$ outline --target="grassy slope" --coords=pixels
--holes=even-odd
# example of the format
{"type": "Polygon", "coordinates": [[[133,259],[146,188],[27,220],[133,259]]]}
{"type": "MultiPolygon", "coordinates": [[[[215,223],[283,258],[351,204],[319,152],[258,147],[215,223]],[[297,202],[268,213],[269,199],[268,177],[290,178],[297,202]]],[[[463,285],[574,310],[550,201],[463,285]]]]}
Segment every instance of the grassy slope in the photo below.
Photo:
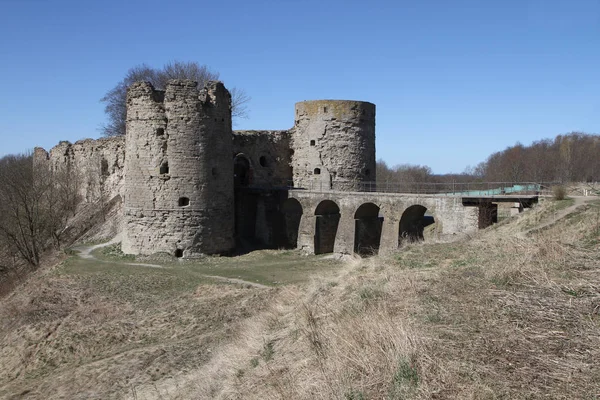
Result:
{"type": "Polygon", "coordinates": [[[487,230],[468,241],[412,245],[391,256],[352,261],[342,266],[315,264],[316,258],[299,258],[293,254],[256,253],[237,259],[210,259],[200,267],[189,264],[166,270],[135,267],[85,265],[71,259],[46,275],[37,277],[1,305],[0,397],[25,392],[24,398],[72,397],[127,398],[253,398],[257,399],[488,398],[600,398],[600,203],[587,204],[538,232],[531,229],[554,219],[569,202],[547,204],[487,230]],[[253,289],[206,280],[201,274],[220,274],[270,284],[280,282],[275,289],[253,289]],[[312,282],[305,284],[300,280],[311,272],[312,282]],[[321,267],[338,274],[321,274],[321,267]]]}
{"type": "Polygon", "coordinates": [[[540,232],[527,236],[523,232],[554,218],[560,210],[573,204],[567,202],[551,203],[481,233],[470,241],[414,245],[393,256],[376,258],[349,265],[337,279],[313,284],[308,290],[280,294],[277,303],[246,327],[250,333],[190,378],[189,392],[181,391],[179,398],[197,395],[203,398],[328,398],[351,399],[391,398],[461,398],[484,399],[571,398],[594,399],[600,397],[600,257],[599,253],[600,203],[583,206],[540,232]],[[213,382],[221,377],[216,388],[197,382],[213,382]]]}
{"type": "Polygon", "coordinates": [[[303,280],[317,268],[330,269],[339,263],[288,253],[276,254],[272,251],[257,252],[238,258],[209,258],[195,262],[181,263],[169,258],[157,258],[166,268],[160,269],[122,264],[134,261],[109,248],[96,250],[103,262],[72,256],[53,269],[41,271],[4,300],[0,308],[0,398],[23,394],[25,398],[57,398],[61,396],[85,398],[116,398],[135,392],[136,386],[153,382],[198,367],[211,358],[212,351],[235,334],[239,323],[264,308],[271,298],[277,294],[277,289],[256,289],[244,284],[227,284],[218,280],[207,278],[205,274],[225,276],[272,285],[280,285],[303,280]]]}

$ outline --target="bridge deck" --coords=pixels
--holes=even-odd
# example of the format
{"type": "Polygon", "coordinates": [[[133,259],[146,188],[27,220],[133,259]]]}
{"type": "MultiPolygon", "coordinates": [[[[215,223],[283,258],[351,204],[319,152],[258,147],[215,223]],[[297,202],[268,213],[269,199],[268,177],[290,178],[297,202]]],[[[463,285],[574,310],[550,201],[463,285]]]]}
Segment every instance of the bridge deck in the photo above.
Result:
{"type": "Polygon", "coordinates": [[[537,203],[540,195],[476,195],[476,196],[457,193],[438,193],[434,194],[428,193],[412,193],[408,192],[404,193],[388,192],[381,192],[359,191],[355,192],[347,191],[323,190],[311,190],[294,188],[286,190],[302,193],[312,193],[319,194],[328,193],[334,195],[353,195],[392,197],[413,197],[415,196],[423,198],[443,198],[452,197],[461,198],[464,203],[500,202],[511,202],[527,204],[537,203]]]}
{"type": "Polygon", "coordinates": [[[529,207],[533,204],[538,202],[539,196],[535,195],[491,195],[487,196],[461,196],[464,205],[474,205],[489,202],[497,203],[501,202],[516,203],[520,203],[525,207],[529,207]]]}

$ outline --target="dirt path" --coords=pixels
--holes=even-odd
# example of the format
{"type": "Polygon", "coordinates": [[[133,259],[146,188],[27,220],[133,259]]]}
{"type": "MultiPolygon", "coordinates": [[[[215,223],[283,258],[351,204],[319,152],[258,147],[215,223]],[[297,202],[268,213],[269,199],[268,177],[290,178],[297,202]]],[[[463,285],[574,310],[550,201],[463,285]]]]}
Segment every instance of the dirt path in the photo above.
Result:
{"type": "Polygon", "coordinates": [[[269,288],[269,286],[264,285],[257,283],[252,282],[243,280],[241,279],[224,277],[220,276],[210,275],[202,275],[202,276],[213,279],[230,283],[249,285],[258,288],[269,288]]]}
{"type": "Polygon", "coordinates": [[[574,203],[571,205],[555,213],[553,217],[549,220],[540,225],[534,227],[528,230],[521,233],[522,236],[526,236],[529,233],[542,230],[547,227],[554,224],[559,220],[565,217],[573,212],[578,208],[583,205],[599,199],[595,196],[571,196],[570,198],[574,199],[574,203]]]}
{"type": "Polygon", "coordinates": [[[121,240],[119,236],[117,236],[108,242],[100,244],[95,245],[83,246],[79,246],[72,248],[78,252],[80,257],[84,259],[93,259],[99,261],[92,253],[95,250],[99,248],[106,247],[119,242],[121,240]]]}
{"type": "MultiPolygon", "coordinates": [[[[97,258],[92,252],[99,248],[106,247],[121,241],[120,236],[117,236],[108,242],[100,244],[85,246],[79,246],[72,248],[79,253],[78,254],[80,258],[92,260],[99,262],[113,264],[136,266],[152,268],[170,268],[162,265],[146,263],[122,262],[103,260],[97,258]]],[[[267,289],[271,287],[265,285],[240,279],[213,275],[201,275],[204,277],[230,283],[241,284],[262,289],[267,289]]]]}

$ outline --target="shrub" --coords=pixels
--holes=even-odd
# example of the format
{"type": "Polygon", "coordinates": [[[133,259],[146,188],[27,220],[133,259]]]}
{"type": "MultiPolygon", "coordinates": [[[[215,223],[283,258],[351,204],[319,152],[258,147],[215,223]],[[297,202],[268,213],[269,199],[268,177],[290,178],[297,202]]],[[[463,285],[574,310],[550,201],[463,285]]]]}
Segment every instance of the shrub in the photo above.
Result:
{"type": "Polygon", "coordinates": [[[553,189],[553,195],[555,200],[564,200],[566,197],[566,189],[564,186],[560,185],[558,186],[554,186],[553,189]]]}

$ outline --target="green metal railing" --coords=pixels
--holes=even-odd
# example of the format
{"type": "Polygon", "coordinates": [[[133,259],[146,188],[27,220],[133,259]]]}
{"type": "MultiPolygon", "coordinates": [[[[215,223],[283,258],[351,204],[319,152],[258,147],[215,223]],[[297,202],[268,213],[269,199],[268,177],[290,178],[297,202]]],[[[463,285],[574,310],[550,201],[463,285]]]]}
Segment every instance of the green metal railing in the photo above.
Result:
{"type": "Polygon", "coordinates": [[[300,184],[289,183],[287,188],[292,189],[322,192],[329,191],[378,192],[383,193],[428,194],[455,196],[492,196],[515,195],[551,195],[551,187],[558,184],[553,182],[542,183],[534,182],[448,182],[441,183],[431,182],[358,182],[337,180],[328,182],[324,181],[310,181],[300,184]]]}

